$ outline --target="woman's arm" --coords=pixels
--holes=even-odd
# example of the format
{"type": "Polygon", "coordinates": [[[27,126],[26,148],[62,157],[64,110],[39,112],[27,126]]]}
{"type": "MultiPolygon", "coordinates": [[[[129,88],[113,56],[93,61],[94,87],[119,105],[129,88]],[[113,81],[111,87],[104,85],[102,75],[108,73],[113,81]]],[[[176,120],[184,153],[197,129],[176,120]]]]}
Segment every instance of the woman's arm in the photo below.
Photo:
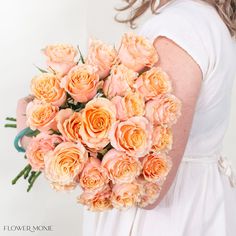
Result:
{"type": "Polygon", "coordinates": [[[201,86],[202,78],[202,73],[200,68],[196,62],[192,58],[189,54],[177,45],[172,41],[164,37],[159,37],[155,40],[154,45],[160,57],[159,62],[157,66],[161,66],[163,70],[167,72],[171,79],[174,91],[173,92],[182,102],[182,116],[178,120],[177,124],[173,125],[173,149],[169,153],[170,157],[172,158],[173,164],[172,168],[164,184],[159,197],[156,202],[144,208],[148,210],[155,208],[167,193],[176,175],[178,168],[183,156],[188,139],[190,131],[196,104],[200,90],[201,86]]]}

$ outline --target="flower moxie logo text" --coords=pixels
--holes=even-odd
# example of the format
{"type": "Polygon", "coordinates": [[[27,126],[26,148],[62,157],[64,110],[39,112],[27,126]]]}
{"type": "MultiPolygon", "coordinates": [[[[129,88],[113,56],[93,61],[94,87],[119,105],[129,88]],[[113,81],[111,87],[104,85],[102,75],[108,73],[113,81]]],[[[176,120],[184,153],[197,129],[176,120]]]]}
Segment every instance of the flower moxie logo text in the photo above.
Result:
{"type": "Polygon", "coordinates": [[[35,233],[33,232],[44,231],[53,231],[53,229],[51,225],[47,226],[43,225],[32,225],[34,226],[30,225],[4,225],[3,227],[3,231],[26,231],[31,232],[35,233]]]}

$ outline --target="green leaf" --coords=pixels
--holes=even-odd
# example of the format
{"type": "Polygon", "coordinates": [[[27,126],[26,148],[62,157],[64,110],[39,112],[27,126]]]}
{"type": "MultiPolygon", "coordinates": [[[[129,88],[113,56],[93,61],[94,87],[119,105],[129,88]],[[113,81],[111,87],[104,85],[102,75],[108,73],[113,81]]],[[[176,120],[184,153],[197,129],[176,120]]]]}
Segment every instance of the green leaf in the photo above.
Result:
{"type": "Polygon", "coordinates": [[[35,65],[34,65],[40,72],[44,73],[48,73],[49,72],[45,70],[40,68],[41,67],[39,67],[35,65]]]}
{"type": "Polygon", "coordinates": [[[17,125],[15,124],[5,124],[4,127],[7,128],[17,128],[17,125]]]}
{"type": "Polygon", "coordinates": [[[25,136],[29,137],[33,137],[37,136],[40,132],[39,130],[33,130],[29,128],[28,127],[27,133],[26,131],[25,136]]]}
{"type": "Polygon", "coordinates": [[[6,117],[6,120],[11,121],[15,121],[16,122],[17,121],[16,118],[12,117],[6,117]]]}
{"type": "Polygon", "coordinates": [[[85,62],[84,58],[79,47],[80,46],[77,46],[79,53],[81,62],[84,64],[85,62]]]}

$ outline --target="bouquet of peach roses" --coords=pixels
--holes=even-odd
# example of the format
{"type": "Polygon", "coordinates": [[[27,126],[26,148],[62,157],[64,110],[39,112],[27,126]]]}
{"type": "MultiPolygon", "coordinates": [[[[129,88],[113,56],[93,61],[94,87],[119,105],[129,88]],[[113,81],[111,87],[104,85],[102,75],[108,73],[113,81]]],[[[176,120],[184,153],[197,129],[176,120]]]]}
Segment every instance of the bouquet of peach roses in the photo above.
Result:
{"type": "Polygon", "coordinates": [[[133,207],[144,207],[152,203],[157,199],[172,163],[168,153],[172,146],[172,126],[177,120],[181,113],[181,102],[172,93],[172,86],[167,74],[161,68],[153,66],[158,62],[158,55],[154,47],[146,38],[129,33],[124,34],[118,49],[97,40],[90,40],[88,54],[85,60],[79,50],[70,45],[61,44],[47,46],[43,51],[47,58],[47,70],[40,69],[41,73],[33,78],[30,87],[33,100],[27,105],[26,114],[28,127],[20,132],[15,139],[15,145],[18,150],[24,152],[27,160],[27,165],[16,177],[12,182],[14,185],[19,178],[23,177],[29,181],[28,192],[36,180],[42,172],[53,188],[58,191],[68,191],[80,186],[82,193],[78,198],[78,202],[86,206],[91,211],[102,211],[113,208],[122,209],[133,207]],[[19,140],[24,136],[30,136],[31,140],[25,149],[19,145],[19,140]],[[80,59],[76,59],[78,54],[80,59]]]}

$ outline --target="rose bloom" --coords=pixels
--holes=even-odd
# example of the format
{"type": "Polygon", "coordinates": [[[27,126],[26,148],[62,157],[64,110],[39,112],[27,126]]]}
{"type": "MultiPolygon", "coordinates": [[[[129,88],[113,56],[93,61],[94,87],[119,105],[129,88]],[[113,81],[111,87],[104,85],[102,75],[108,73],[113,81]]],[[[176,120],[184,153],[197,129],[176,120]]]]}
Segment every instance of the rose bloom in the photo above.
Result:
{"type": "Polygon", "coordinates": [[[86,191],[81,194],[78,198],[78,202],[88,207],[88,210],[101,212],[107,210],[112,209],[111,198],[111,193],[112,193],[111,189],[108,184],[106,187],[99,191],[86,191]]]}
{"type": "Polygon", "coordinates": [[[60,132],[67,141],[77,142],[82,140],[79,134],[79,130],[82,122],[82,117],[80,112],[74,112],[72,109],[68,108],[67,109],[63,109],[59,111],[56,117],[57,125],[57,127],[60,132]]]}
{"type": "Polygon", "coordinates": [[[116,120],[116,108],[108,99],[100,97],[101,98],[95,98],[87,103],[82,113],[82,123],[79,132],[82,138],[82,142],[90,148],[96,150],[100,150],[104,148],[110,141],[108,137],[108,134],[110,130],[112,125],[116,120]]]}
{"type": "Polygon", "coordinates": [[[141,170],[141,163],[136,158],[128,156],[128,155],[123,152],[120,152],[114,149],[110,149],[104,156],[102,160],[102,166],[107,169],[110,178],[113,182],[114,183],[130,183],[134,181],[136,177],[140,174],[141,170]]]}
{"type": "Polygon", "coordinates": [[[149,205],[150,204],[154,203],[158,198],[160,194],[161,188],[160,184],[146,181],[143,177],[144,176],[140,176],[137,180],[137,182],[140,186],[141,192],[141,199],[139,203],[138,204],[139,207],[143,208],[149,205]]]}
{"type": "Polygon", "coordinates": [[[98,73],[100,78],[102,79],[108,76],[111,68],[116,62],[117,57],[117,53],[115,49],[112,46],[104,44],[102,41],[92,39],[94,40],[90,40],[89,43],[88,56],[86,60],[86,64],[93,65],[91,66],[96,66],[98,69],[98,73]]]}
{"type": "Polygon", "coordinates": [[[66,95],[65,90],[60,87],[60,81],[58,76],[53,74],[47,73],[42,73],[42,74],[33,78],[31,82],[31,91],[32,93],[38,100],[46,102],[56,106],[60,106],[65,103],[66,99],[66,95]]]}
{"type": "Polygon", "coordinates": [[[152,151],[154,152],[158,152],[162,151],[162,152],[171,150],[173,141],[173,138],[172,129],[166,126],[164,126],[158,125],[154,127],[153,132],[153,140],[152,151]]]}
{"type": "Polygon", "coordinates": [[[36,100],[34,100],[28,104],[26,111],[27,123],[28,126],[33,130],[37,129],[41,131],[41,132],[50,130],[51,129],[57,129],[56,122],[55,118],[57,113],[59,110],[59,108],[48,103],[41,102],[36,100]]]}
{"type": "Polygon", "coordinates": [[[71,142],[63,142],[56,147],[53,151],[47,153],[45,157],[45,175],[50,182],[59,186],[64,186],[73,185],[76,181],[79,174],[81,173],[88,158],[88,154],[86,150],[81,143],[75,144],[71,142]]]}
{"type": "Polygon", "coordinates": [[[123,183],[121,184],[115,184],[112,189],[112,194],[111,199],[113,207],[114,207],[118,209],[125,209],[133,207],[135,207],[140,200],[140,188],[138,184],[134,183],[123,183]]]}
{"type": "Polygon", "coordinates": [[[41,171],[44,169],[45,165],[44,160],[44,156],[50,151],[54,150],[55,146],[59,144],[64,141],[63,137],[58,135],[53,134],[51,135],[47,133],[41,133],[35,137],[33,137],[26,150],[26,155],[28,160],[34,171],[41,171]]]}
{"type": "Polygon", "coordinates": [[[168,76],[161,68],[157,67],[154,67],[149,70],[141,74],[136,81],[135,86],[136,89],[143,95],[144,95],[145,99],[148,100],[162,94],[168,93],[172,91],[171,83],[168,76]]]}
{"type": "Polygon", "coordinates": [[[157,182],[162,183],[165,179],[169,172],[172,166],[172,162],[169,156],[168,156],[163,153],[164,154],[159,154],[151,153],[147,155],[146,155],[142,161],[142,164],[143,168],[142,173],[144,177],[147,181],[153,182],[157,182]]]}
{"type": "Polygon", "coordinates": [[[96,190],[96,191],[101,189],[105,187],[104,186],[108,184],[109,180],[107,170],[101,166],[101,162],[98,158],[90,157],[89,158],[79,178],[79,180],[81,187],[85,190],[96,190]]]}
{"type": "Polygon", "coordinates": [[[129,69],[123,65],[122,64],[120,65],[114,65],[111,70],[110,75],[105,81],[103,85],[103,90],[105,95],[109,98],[111,98],[117,95],[119,96],[123,96],[128,92],[132,91],[136,78],[137,80],[138,75],[137,73],[129,69]]]}
{"type": "Polygon", "coordinates": [[[95,72],[98,72],[96,68],[90,65],[87,65],[84,64],[73,67],[68,74],[64,77],[63,78],[61,82],[61,86],[69,93],[76,102],[84,103],[87,102],[93,98],[96,94],[98,89],[99,83],[99,75],[95,72]]]}
{"type": "Polygon", "coordinates": [[[167,94],[165,95],[159,96],[151,100],[146,103],[145,114],[146,117],[151,121],[153,125],[172,125],[176,123],[181,114],[181,103],[179,99],[173,95],[171,94],[167,94]]]}
{"type": "Polygon", "coordinates": [[[135,117],[130,118],[127,120],[122,122],[118,121],[113,124],[109,137],[111,141],[111,145],[116,149],[120,151],[122,151],[131,156],[136,157],[142,157],[147,154],[150,150],[152,145],[152,126],[148,120],[144,117],[139,116],[135,116],[135,117]]]}
{"type": "Polygon", "coordinates": [[[139,72],[143,70],[144,68],[148,67],[152,67],[158,60],[158,55],[154,47],[151,42],[148,41],[145,37],[136,35],[132,33],[126,33],[122,38],[121,44],[120,48],[118,52],[119,59],[120,59],[122,64],[135,71],[139,72]]]}
{"type": "Polygon", "coordinates": [[[71,45],[65,44],[52,44],[54,45],[49,45],[44,49],[43,50],[44,53],[47,57],[47,64],[49,68],[62,75],[63,75],[67,74],[70,69],[76,64],[75,62],[75,58],[77,54],[77,52],[75,48],[71,45]]]}
{"type": "Polygon", "coordinates": [[[115,104],[117,111],[117,119],[122,120],[126,120],[134,116],[143,116],[145,113],[145,102],[143,97],[140,93],[134,92],[128,92],[124,97],[118,96],[116,96],[111,100],[113,104],[115,104]]]}

